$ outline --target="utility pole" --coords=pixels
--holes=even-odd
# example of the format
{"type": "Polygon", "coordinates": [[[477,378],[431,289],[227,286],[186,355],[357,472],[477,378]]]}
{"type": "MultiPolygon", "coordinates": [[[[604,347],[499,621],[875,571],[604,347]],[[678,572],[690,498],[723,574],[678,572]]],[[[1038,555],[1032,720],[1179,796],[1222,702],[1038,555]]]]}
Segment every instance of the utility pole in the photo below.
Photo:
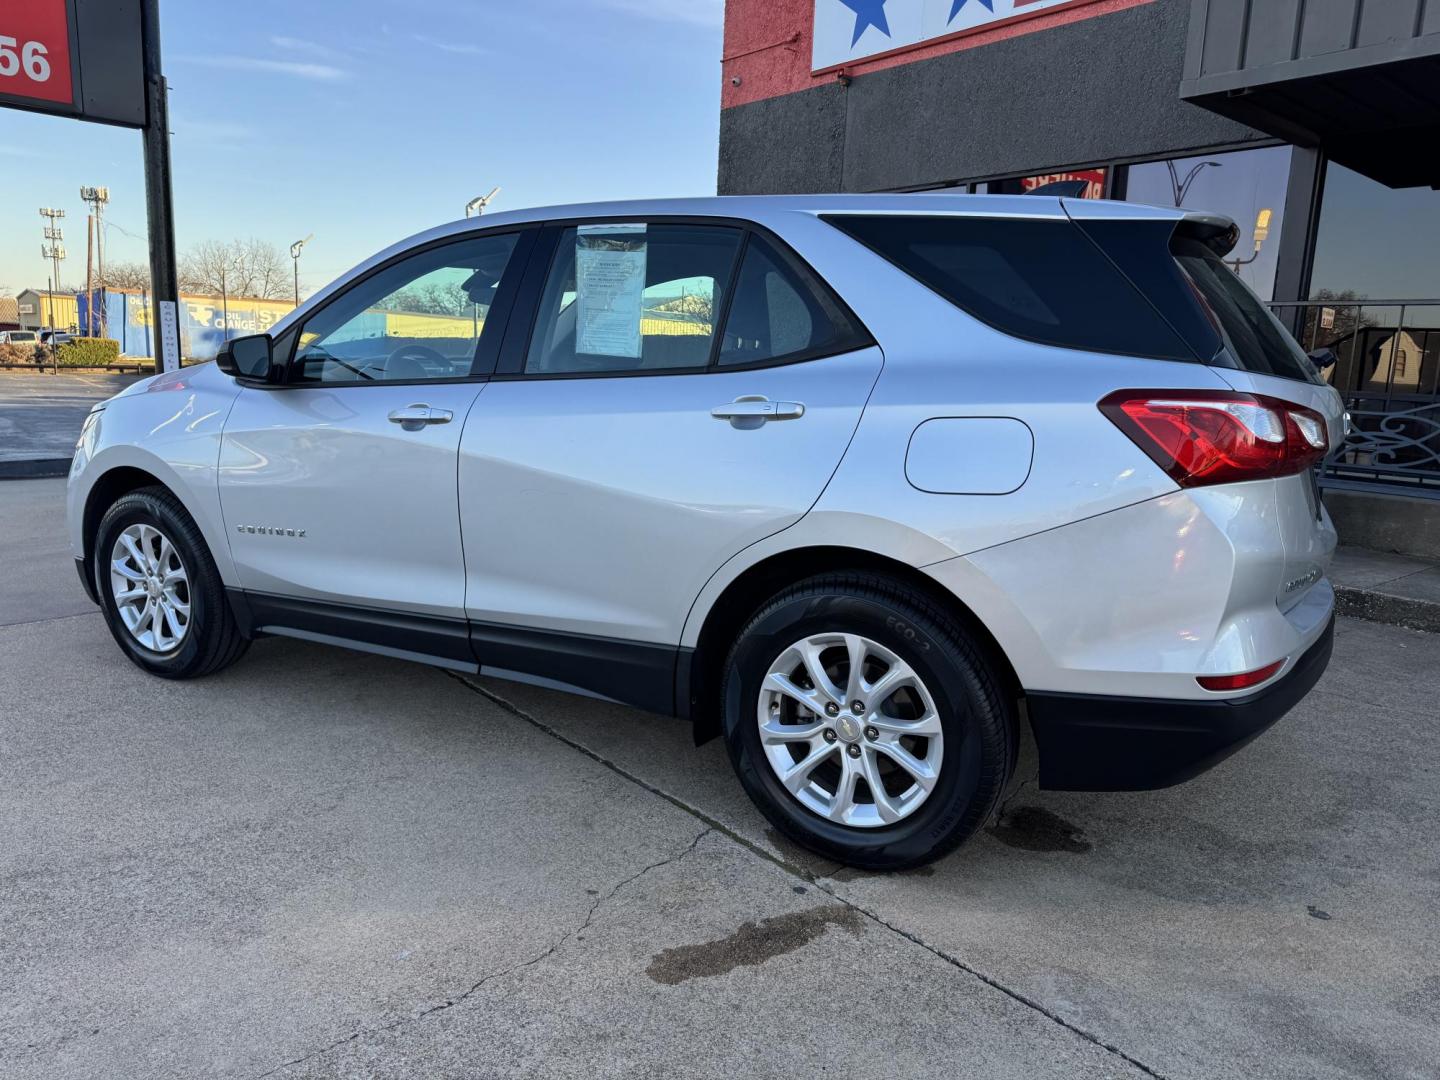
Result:
{"type": "Polygon", "coordinates": [[[94,319],[94,288],[93,263],[95,224],[94,213],[87,214],[87,255],[86,278],[86,322],[84,332],[86,337],[93,337],[94,319]]]}
{"type": "MultiPolygon", "coordinates": [[[[79,194],[82,200],[90,205],[93,222],[91,228],[93,238],[87,246],[87,302],[90,312],[87,316],[87,335],[94,336],[96,320],[94,314],[94,286],[98,285],[103,292],[105,285],[103,254],[103,210],[109,199],[108,187],[81,186],[79,194]],[[93,246],[94,266],[93,279],[91,273],[92,255],[88,248],[93,246]]],[[[104,333],[105,321],[102,313],[99,323],[100,333],[104,333]]]]}
{"type": "Polygon", "coordinates": [[[49,223],[42,229],[46,243],[42,245],[42,256],[52,262],[51,288],[49,292],[50,308],[50,328],[52,333],[58,329],[55,323],[55,294],[59,287],[60,277],[60,261],[67,257],[63,242],[63,230],[54,223],[65,216],[64,209],[48,208],[40,208],[39,213],[49,223]]]}
{"type": "Polygon", "coordinates": [[[146,122],[143,133],[151,283],[157,325],[161,331],[156,357],[156,371],[179,367],[178,326],[178,284],[176,266],[168,120],[168,88],[163,73],[158,0],[141,0],[142,59],[146,93],[146,122]]]}

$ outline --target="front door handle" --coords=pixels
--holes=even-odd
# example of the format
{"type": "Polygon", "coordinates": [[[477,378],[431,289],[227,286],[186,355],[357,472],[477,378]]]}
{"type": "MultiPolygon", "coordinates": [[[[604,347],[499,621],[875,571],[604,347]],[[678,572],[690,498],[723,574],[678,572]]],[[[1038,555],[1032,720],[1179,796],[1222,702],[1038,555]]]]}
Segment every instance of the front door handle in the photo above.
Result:
{"type": "Polygon", "coordinates": [[[453,411],[435,408],[422,403],[392,410],[388,415],[389,422],[400,424],[405,431],[418,431],[428,425],[449,423],[453,418],[453,411]]]}
{"type": "Polygon", "coordinates": [[[711,412],[712,417],[729,421],[736,429],[755,429],[768,422],[797,419],[805,415],[804,403],[784,401],[771,401],[762,396],[741,396],[731,403],[713,408],[711,412]]]}

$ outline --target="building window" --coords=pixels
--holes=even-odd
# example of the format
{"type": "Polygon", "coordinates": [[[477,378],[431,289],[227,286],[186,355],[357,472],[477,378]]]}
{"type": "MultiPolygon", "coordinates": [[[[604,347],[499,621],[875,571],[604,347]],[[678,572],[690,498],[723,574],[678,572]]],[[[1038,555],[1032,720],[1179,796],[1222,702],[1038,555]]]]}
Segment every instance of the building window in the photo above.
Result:
{"type": "Polygon", "coordinates": [[[1125,193],[1126,201],[1223,214],[1235,221],[1241,236],[1226,261],[1263,301],[1273,299],[1292,148],[1283,146],[1152,162],[1129,167],[1125,193]]]}
{"type": "Polygon", "coordinates": [[[1300,339],[1308,347],[1330,347],[1338,359],[1328,377],[1342,393],[1440,394],[1440,303],[1440,263],[1434,255],[1440,243],[1440,191],[1427,188],[1393,189],[1332,162],[1327,167],[1312,270],[1311,299],[1325,302],[1309,314],[1300,339]]]}
{"type": "Polygon", "coordinates": [[[1435,255],[1440,246],[1440,191],[1429,188],[1392,189],[1332,162],[1326,172],[1312,276],[1312,298],[1440,299],[1440,262],[1435,255]]]}
{"type": "Polygon", "coordinates": [[[1107,173],[1105,168],[1094,168],[1042,174],[1024,177],[992,181],[975,186],[977,193],[1000,194],[1058,194],[1089,199],[1099,199],[1104,197],[1107,173]],[[1074,193],[1076,188],[1079,192],[1078,196],[1074,193]]]}

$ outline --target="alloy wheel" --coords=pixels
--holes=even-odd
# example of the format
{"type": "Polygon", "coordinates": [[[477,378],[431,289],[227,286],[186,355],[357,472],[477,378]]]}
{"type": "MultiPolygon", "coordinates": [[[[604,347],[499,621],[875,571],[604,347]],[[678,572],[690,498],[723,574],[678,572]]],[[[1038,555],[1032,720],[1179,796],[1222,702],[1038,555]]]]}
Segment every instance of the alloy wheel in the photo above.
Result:
{"type": "Polygon", "coordinates": [[[169,538],[153,525],[138,523],[126,527],[115,540],[110,557],[110,582],[118,615],[132,638],[141,646],[156,653],[171,653],[182,644],[190,629],[191,617],[190,579],[183,561],[169,538]]]}
{"type": "Polygon", "coordinates": [[[830,632],[808,637],[784,649],[770,666],[760,689],[757,718],[761,742],[771,769],[784,788],[806,808],[831,821],[860,829],[889,826],[913,814],[925,801],[939,779],[944,747],[942,724],[932,696],[914,669],[895,653],[863,635],[830,632]]]}

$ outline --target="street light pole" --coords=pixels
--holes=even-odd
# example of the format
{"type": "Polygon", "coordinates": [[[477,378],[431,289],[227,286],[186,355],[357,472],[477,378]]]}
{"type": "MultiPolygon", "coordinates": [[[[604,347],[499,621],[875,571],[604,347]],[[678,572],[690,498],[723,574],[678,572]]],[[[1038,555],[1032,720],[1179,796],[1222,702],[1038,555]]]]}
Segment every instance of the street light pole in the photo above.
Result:
{"type": "Polygon", "coordinates": [[[465,205],[465,218],[471,217],[473,212],[475,216],[480,216],[492,200],[497,196],[501,189],[498,185],[487,194],[472,199],[465,205]]]}
{"type": "Polygon", "coordinates": [[[1179,179],[1177,170],[1173,160],[1167,160],[1166,164],[1170,174],[1174,199],[1174,204],[1177,208],[1182,206],[1190,188],[1203,170],[1209,167],[1223,167],[1223,163],[1215,161],[1206,161],[1196,164],[1188,173],[1183,181],[1179,179]]]}
{"type": "Polygon", "coordinates": [[[298,277],[298,261],[303,248],[315,237],[312,232],[303,239],[292,243],[290,249],[294,270],[294,301],[297,308],[299,306],[300,300],[298,277]]]}

